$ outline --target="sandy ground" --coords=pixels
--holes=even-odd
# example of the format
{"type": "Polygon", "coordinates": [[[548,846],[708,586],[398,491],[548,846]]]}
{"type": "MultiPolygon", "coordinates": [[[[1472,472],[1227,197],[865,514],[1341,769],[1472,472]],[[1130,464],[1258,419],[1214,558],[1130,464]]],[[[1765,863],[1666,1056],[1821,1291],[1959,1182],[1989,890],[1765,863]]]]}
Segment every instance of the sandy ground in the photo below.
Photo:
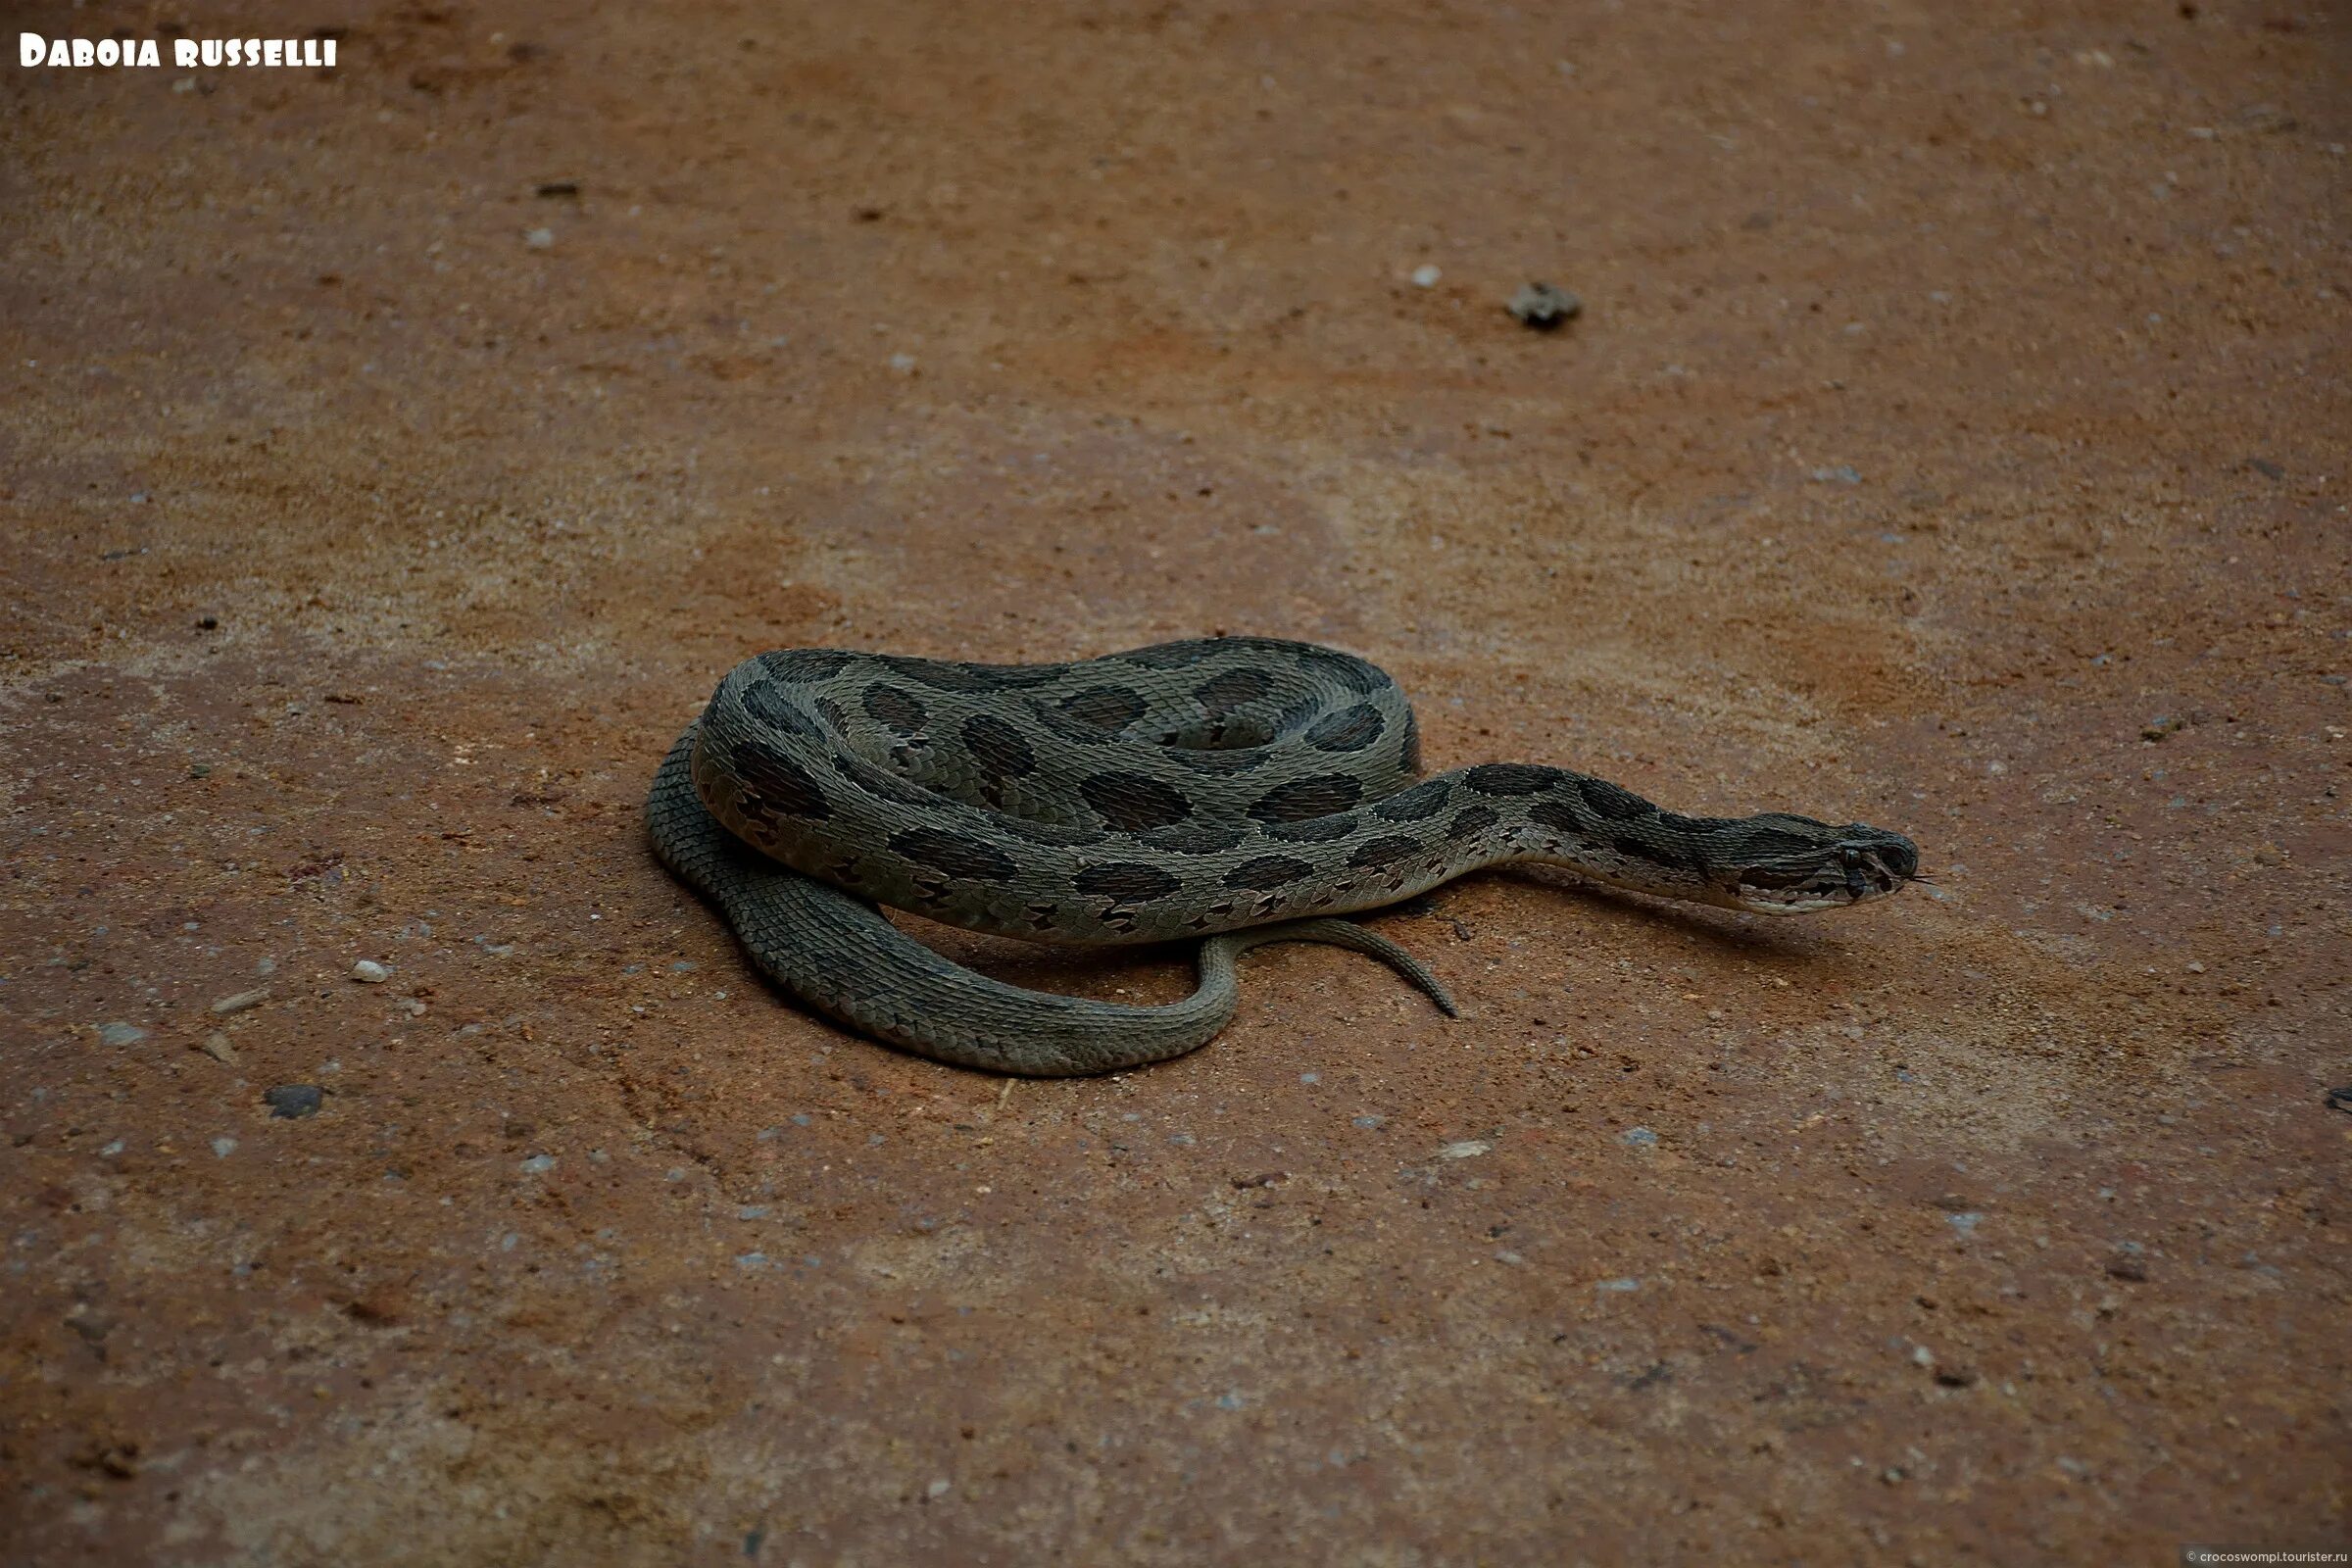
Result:
{"type": "MultiPolygon", "coordinates": [[[[2347,23],[2298,2],[1218,6],[186,4],[21,9],[46,34],[338,34],[335,72],[20,70],[5,76],[0,631],[0,1559],[13,1564],[1491,1564],[1662,1561],[2172,1563],[2181,1543],[2345,1544],[2352,1126],[2345,794],[2352,751],[2347,23]],[[1383,662],[1420,701],[1433,764],[1515,758],[1587,767],[1690,812],[1783,808],[1912,832],[1936,885],[1848,915],[1774,923],[1491,875],[1382,920],[1466,1001],[1451,1024],[1363,959],[1302,947],[1249,957],[1243,1014],[1196,1056],[1116,1079],[1009,1086],[842,1035],[762,987],[644,850],[636,812],[654,760],[730,662],[767,646],[825,643],[983,660],[1061,659],[1220,629],[1329,640],[1383,662]],[[1580,293],[1582,318],[1545,336],[1500,309],[1532,277],[1580,293]]],[[[932,932],[1000,975],[1105,996],[1177,995],[1182,955],[1090,963],[932,932]]]]}

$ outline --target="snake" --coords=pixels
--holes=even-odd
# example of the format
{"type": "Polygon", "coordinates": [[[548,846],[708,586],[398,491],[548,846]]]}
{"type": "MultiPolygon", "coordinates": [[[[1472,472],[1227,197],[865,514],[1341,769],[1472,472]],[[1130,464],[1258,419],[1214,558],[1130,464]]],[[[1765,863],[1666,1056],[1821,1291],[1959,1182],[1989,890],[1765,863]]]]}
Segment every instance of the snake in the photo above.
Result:
{"type": "Polygon", "coordinates": [[[1317,643],[1219,635],[1055,663],[995,664],[819,647],[766,651],[732,667],[656,770],[645,820],[655,856],[722,913],[756,969],[823,1014],[876,1039],[956,1066],[1040,1078],[1117,1071],[1185,1054],[1218,1034],[1238,1006],[1237,956],[1264,943],[1315,941],[1385,961],[1452,1017],[1459,1009],[1429,969],[1390,939],[1343,916],[1396,905],[1482,867],[1532,861],[1642,895],[1775,915],[1852,906],[1920,881],[1918,846],[1897,832],[1770,810],[1734,818],[1676,814],[1608,780],[1551,765],[1493,760],[1422,778],[1416,714],[1395,679],[1367,660],[1317,643]],[[884,906],[977,932],[1080,947],[1197,941],[1198,989],[1174,1004],[1133,1004],[1019,988],[949,960],[890,920],[884,906]]]}

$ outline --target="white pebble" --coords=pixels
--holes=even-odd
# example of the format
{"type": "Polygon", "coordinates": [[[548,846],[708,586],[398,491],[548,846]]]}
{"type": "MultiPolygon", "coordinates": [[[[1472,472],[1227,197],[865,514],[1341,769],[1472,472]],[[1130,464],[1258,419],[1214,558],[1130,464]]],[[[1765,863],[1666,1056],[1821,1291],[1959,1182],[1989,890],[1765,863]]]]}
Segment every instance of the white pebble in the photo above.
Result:
{"type": "Polygon", "coordinates": [[[238,1147],[236,1139],[221,1136],[212,1141],[211,1147],[217,1157],[225,1158],[238,1147]]]}
{"type": "Polygon", "coordinates": [[[384,965],[372,959],[361,959],[355,963],[351,972],[351,978],[359,982],[371,984],[385,982],[390,976],[390,970],[384,965]]]}
{"type": "Polygon", "coordinates": [[[1435,286],[1441,279],[1443,274],[1440,269],[1433,264],[1425,264],[1414,270],[1410,275],[1411,282],[1418,287],[1427,288],[1435,286]]]}
{"type": "Polygon", "coordinates": [[[526,245],[530,248],[538,250],[551,249],[555,242],[555,235],[550,227],[537,227],[527,231],[524,237],[526,245]]]}

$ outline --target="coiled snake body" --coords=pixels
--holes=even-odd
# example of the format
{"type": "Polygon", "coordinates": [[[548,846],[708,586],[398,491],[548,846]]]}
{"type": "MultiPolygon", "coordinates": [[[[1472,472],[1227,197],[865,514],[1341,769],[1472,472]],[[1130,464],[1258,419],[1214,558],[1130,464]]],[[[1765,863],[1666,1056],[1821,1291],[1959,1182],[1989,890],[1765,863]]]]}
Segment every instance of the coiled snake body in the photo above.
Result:
{"type": "Polygon", "coordinates": [[[1917,848],[1899,834],[1771,811],[1738,819],[1679,816],[1602,779],[1541,764],[1488,763],[1419,780],[1415,716],[1391,677],[1362,660],[1315,645],[1252,637],[1176,642],[1066,664],[995,666],[815,648],[765,653],[735,667],[661,765],[647,807],[649,834],[663,862],[721,906],[758,967],[818,1008],[861,1030],[943,1061],[1040,1077],[1106,1071],[1181,1054],[1215,1035],[1237,1004],[1234,956],[1263,942],[1326,942],[1383,957],[1451,1012],[1445,990],[1400,948],[1337,915],[1390,905],[1480,867],[1530,859],[1649,894],[1775,914],[1841,906],[1893,892],[1917,875],[1917,848]],[[1201,938],[1200,989],[1176,1004],[1134,1006],[1012,988],[948,961],[889,923],[877,903],[972,929],[1054,943],[1119,944],[1201,938]]]}

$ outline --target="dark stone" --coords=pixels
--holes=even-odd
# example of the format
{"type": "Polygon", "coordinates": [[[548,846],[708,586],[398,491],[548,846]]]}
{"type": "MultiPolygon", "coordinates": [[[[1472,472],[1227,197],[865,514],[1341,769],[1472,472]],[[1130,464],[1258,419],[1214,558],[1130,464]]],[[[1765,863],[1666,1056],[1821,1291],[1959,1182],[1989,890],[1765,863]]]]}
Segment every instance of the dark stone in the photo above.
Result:
{"type": "Polygon", "coordinates": [[[264,1097],[274,1119],[302,1119],[316,1114],[323,1104],[323,1091],[318,1085],[276,1085],[267,1091],[264,1097]]]}

